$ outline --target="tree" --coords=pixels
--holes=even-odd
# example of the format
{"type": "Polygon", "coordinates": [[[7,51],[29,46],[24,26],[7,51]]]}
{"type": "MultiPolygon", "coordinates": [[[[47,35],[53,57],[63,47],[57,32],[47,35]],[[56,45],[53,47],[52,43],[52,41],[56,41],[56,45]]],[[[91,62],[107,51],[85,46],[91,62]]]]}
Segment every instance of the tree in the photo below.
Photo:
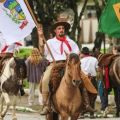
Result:
{"type": "MultiPolygon", "coordinates": [[[[65,11],[65,10],[69,8],[73,10],[74,14],[74,21],[71,32],[69,34],[75,41],[75,34],[77,29],[79,29],[79,33],[80,32],[80,28],[79,24],[81,17],[78,16],[78,8],[77,4],[80,0],[53,0],[30,0],[28,1],[36,17],[37,21],[41,23],[43,26],[44,31],[46,39],[48,39],[49,38],[50,28],[52,24],[53,24],[56,19],[58,14],[65,11]]],[[[87,1],[89,0],[84,0],[87,1]]],[[[82,15],[81,13],[80,15],[82,15]]]]}
{"type": "MultiPolygon", "coordinates": [[[[46,40],[47,39],[49,38],[50,28],[52,24],[53,24],[57,17],[59,13],[63,12],[68,9],[72,9],[72,10],[74,13],[74,19],[72,28],[69,34],[71,38],[75,40],[76,38],[78,43],[79,43],[81,29],[79,24],[87,4],[87,2],[90,0],[84,0],[84,3],[81,11],[80,12],[79,14],[78,11],[78,6],[77,4],[82,2],[82,0],[28,0],[29,3],[36,17],[37,21],[41,23],[43,26],[44,31],[45,35],[46,40]],[[76,35],[76,30],[77,32],[77,38],[76,35]]],[[[99,4],[98,0],[93,0],[95,3],[97,14],[98,19],[99,19],[101,12],[102,9],[101,8],[99,5],[99,4]]],[[[105,0],[102,0],[103,6],[105,5],[105,0]]]]}

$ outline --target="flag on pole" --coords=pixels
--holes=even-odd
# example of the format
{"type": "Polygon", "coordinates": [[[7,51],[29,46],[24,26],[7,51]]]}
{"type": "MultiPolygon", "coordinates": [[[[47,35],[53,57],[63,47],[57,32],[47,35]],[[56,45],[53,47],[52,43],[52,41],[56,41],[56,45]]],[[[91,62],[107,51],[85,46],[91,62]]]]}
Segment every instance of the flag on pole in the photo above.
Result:
{"type": "Polygon", "coordinates": [[[109,35],[110,36],[116,38],[120,38],[120,0],[108,0],[106,5],[101,15],[99,23],[99,31],[109,35]]]}
{"type": "Polygon", "coordinates": [[[6,41],[6,44],[9,44],[22,40],[32,32],[32,30],[35,26],[35,24],[24,1],[25,0],[4,0],[0,1],[0,30],[2,33],[6,41]]]}
{"type": "Polygon", "coordinates": [[[15,50],[19,51],[19,48],[23,45],[19,42],[16,42],[10,45],[5,45],[3,49],[2,48],[1,53],[14,53],[15,50]]]}

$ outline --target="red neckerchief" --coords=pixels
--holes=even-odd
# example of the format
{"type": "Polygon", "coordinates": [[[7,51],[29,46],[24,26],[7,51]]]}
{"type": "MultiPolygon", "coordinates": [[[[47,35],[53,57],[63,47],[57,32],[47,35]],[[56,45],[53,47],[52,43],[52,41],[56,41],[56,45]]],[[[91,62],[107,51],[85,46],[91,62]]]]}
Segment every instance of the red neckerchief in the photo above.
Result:
{"type": "Polygon", "coordinates": [[[72,50],[70,45],[67,40],[65,36],[63,37],[59,37],[61,38],[56,37],[57,39],[57,40],[61,41],[61,44],[60,49],[62,55],[63,53],[63,44],[64,42],[67,46],[70,52],[72,50]]]}
{"type": "Polygon", "coordinates": [[[84,57],[88,57],[92,55],[87,54],[85,55],[84,56],[84,57]]]}
{"type": "Polygon", "coordinates": [[[110,88],[110,84],[109,73],[109,69],[107,65],[104,69],[105,69],[105,85],[106,89],[109,89],[110,88]]]}

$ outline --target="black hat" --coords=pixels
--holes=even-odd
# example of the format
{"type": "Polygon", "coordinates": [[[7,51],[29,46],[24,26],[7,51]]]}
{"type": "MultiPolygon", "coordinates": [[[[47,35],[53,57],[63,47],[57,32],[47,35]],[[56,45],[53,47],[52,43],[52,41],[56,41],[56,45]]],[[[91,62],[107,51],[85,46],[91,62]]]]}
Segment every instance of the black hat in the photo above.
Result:
{"type": "Polygon", "coordinates": [[[69,30],[71,26],[70,25],[68,22],[64,21],[57,21],[59,22],[55,22],[52,27],[53,32],[54,30],[57,26],[64,26],[65,30],[69,30]]]}
{"type": "Polygon", "coordinates": [[[89,52],[90,52],[88,47],[83,47],[81,51],[82,54],[89,54],[89,52]]]}

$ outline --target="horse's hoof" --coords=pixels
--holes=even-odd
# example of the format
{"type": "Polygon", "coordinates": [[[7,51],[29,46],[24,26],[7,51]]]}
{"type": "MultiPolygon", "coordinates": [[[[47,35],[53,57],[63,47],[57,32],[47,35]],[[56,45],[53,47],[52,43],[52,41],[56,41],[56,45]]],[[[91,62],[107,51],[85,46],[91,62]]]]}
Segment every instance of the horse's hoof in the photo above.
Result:
{"type": "Polygon", "coordinates": [[[12,120],[17,120],[17,117],[13,117],[12,120]]]}
{"type": "Polygon", "coordinates": [[[3,117],[0,116],[0,120],[3,120],[3,117]]]}
{"type": "Polygon", "coordinates": [[[1,114],[1,118],[3,118],[5,115],[6,114],[1,114]]]}
{"type": "Polygon", "coordinates": [[[90,115],[90,119],[95,119],[95,116],[94,115],[90,115]]]}
{"type": "Polygon", "coordinates": [[[78,119],[84,119],[85,118],[84,115],[79,115],[78,119]]]}

